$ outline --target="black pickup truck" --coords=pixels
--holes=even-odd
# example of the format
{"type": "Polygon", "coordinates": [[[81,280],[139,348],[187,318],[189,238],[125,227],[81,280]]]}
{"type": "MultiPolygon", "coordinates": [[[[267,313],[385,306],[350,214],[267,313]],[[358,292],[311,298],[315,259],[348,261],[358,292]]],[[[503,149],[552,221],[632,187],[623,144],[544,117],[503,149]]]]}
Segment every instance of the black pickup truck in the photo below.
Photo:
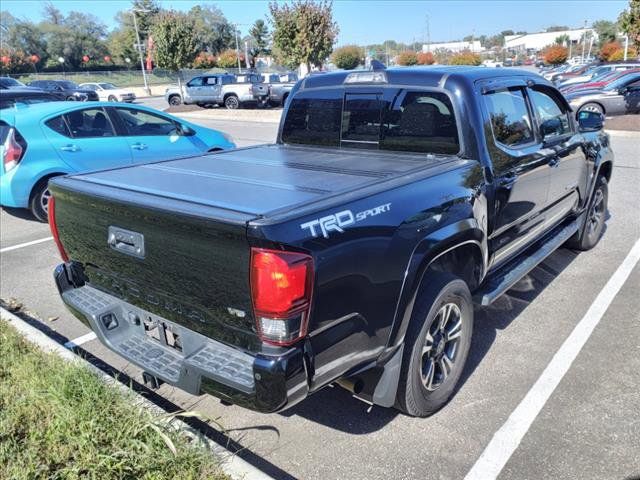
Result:
{"type": "Polygon", "coordinates": [[[296,85],[287,104],[275,144],[56,178],[51,181],[50,225],[64,262],[55,269],[54,277],[64,302],[109,348],[142,368],[149,383],[167,382],[193,394],[208,393],[264,413],[283,410],[335,381],[365,401],[425,417],[444,405],[455,390],[470,348],[474,303],[487,306],[556,249],[566,244],[581,251],[595,246],[603,231],[613,156],[600,114],[589,112],[574,113],[553,85],[538,75],[523,71],[461,67],[423,67],[335,73],[308,77],[296,85]]]}

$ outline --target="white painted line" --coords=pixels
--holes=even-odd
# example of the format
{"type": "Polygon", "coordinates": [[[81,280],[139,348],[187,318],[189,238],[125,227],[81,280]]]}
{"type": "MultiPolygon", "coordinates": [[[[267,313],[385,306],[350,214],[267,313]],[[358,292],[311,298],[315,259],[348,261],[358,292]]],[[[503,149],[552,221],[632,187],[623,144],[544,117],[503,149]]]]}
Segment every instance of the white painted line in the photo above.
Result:
{"type": "Polygon", "coordinates": [[[10,251],[18,249],[37,244],[53,240],[53,237],[47,237],[45,238],[44,238],[16,245],[0,249],[0,253],[4,253],[10,251]]]}
{"type": "Polygon", "coordinates": [[[610,305],[640,259],[640,238],[634,245],[622,263],[611,277],[593,302],[584,316],[561,346],[536,382],[499,430],[494,435],[492,439],[466,476],[464,480],[487,480],[496,479],[518,446],[533,422],[570,367],[610,305]]]}
{"type": "MultiPolygon", "coordinates": [[[[126,394],[134,396],[139,404],[159,415],[166,414],[167,412],[138,393],[119,382],[113,377],[105,373],[81,357],[56,342],[45,334],[0,306],[0,318],[7,321],[29,341],[45,351],[54,353],[66,360],[75,363],[82,364],[98,375],[106,383],[119,389],[126,394]]],[[[234,480],[276,480],[268,475],[213,441],[203,436],[178,417],[174,417],[170,423],[181,430],[189,433],[195,437],[203,439],[209,446],[213,453],[220,459],[220,468],[234,480]]]]}
{"type": "Polygon", "coordinates": [[[77,338],[64,343],[64,347],[68,349],[72,349],[73,348],[81,345],[97,338],[95,332],[90,332],[77,338]]]}

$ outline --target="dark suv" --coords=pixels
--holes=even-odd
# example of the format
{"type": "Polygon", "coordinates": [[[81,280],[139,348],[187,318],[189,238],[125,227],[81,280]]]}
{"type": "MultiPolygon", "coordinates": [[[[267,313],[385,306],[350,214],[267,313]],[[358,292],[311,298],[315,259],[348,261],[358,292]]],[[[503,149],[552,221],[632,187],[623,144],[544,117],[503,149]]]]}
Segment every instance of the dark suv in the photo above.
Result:
{"type": "Polygon", "coordinates": [[[39,88],[49,92],[55,93],[67,100],[76,101],[98,101],[99,99],[97,92],[81,88],[74,82],[66,80],[37,80],[29,83],[29,86],[39,88]]]}

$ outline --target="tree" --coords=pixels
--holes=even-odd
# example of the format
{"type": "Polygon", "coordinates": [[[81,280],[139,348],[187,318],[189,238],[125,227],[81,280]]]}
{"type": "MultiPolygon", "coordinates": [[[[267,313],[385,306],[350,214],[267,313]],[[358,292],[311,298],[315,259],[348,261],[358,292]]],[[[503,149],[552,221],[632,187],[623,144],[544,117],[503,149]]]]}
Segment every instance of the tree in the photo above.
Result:
{"type": "Polygon", "coordinates": [[[564,25],[560,25],[562,26],[551,26],[547,27],[545,31],[548,32],[556,32],[569,30],[569,27],[564,25]]]}
{"type": "Polygon", "coordinates": [[[320,66],[331,52],[339,30],[337,24],[333,21],[332,10],[332,5],[329,1],[321,0],[317,3],[310,0],[295,0],[290,4],[279,4],[275,2],[270,3],[271,22],[273,26],[273,41],[274,51],[281,63],[292,68],[304,63],[309,71],[312,65],[320,66]]]}
{"type": "Polygon", "coordinates": [[[465,50],[455,54],[450,58],[449,63],[452,65],[472,65],[476,66],[481,64],[481,58],[479,55],[475,54],[469,50],[465,50]]]}
{"type": "Polygon", "coordinates": [[[405,66],[409,66],[416,65],[418,62],[417,54],[415,52],[407,50],[400,53],[397,57],[396,61],[398,65],[405,66]]]}
{"type": "Polygon", "coordinates": [[[217,61],[216,57],[212,54],[207,52],[200,52],[196,57],[193,62],[193,67],[200,69],[208,69],[217,66],[217,61]]]}
{"type": "Polygon", "coordinates": [[[421,52],[417,54],[417,63],[420,65],[431,65],[435,63],[435,59],[433,54],[430,52],[421,52]]]}
{"type": "MultiPolygon", "coordinates": [[[[218,58],[217,63],[220,68],[236,68],[238,64],[238,52],[234,49],[229,49],[224,51],[220,54],[218,58]]],[[[240,64],[244,63],[244,55],[240,55],[240,64]]]]}
{"type": "Polygon", "coordinates": [[[47,44],[38,26],[29,21],[19,20],[14,17],[7,11],[1,11],[0,16],[4,30],[3,39],[2,43],[10,51],[23,52],[26,56],[36,55],[40,58],[39,62],[46,62],[47,58],[47,51],[46,53],[47,44]]]}
{"type": "Polygon", "coordinates": [[[623,32],[629,36],[630,42],[640,49],[640,0],[629,0],[629,8],[624,10],[620,15],[618,19],[618,22],[623,32]]]}
{"type": "Polygon", "coordinates": [[[568,55],[568,49],[560,45],[553,45],[546,47],[543,51],[543,58],[546,64],[557,65],[566,62],[568,55]]]}
{"type": "Polygon", "coordinates": [[[354,69],[363,62],[363,50],[359,47],[355,45],[348,45],[339,48],[334,51],[331,57],[332,62],[339,68],[349,70],[354,69]]]}
{"type": "Polygon", "coordinates": [[[569,35],[565,34],[557,36],[554,41],[555,44],[564,46],[570,42],[570,38],[569,35]]]}
{"type": "Polygon", "coordinates": [[[601,60],[606,61],[611,61],[611,57],[615,55],[615,53],[619,51],[624,51],[622,46],[618,41],[614,41],[605,44],[601,47],[598,55],[601,60]]]}
{"type": "Polygon", "coordinates": [[[597,20],[599,21],[593,22],[592,27],[598,35],[598,46],[601,47],[605,44],[616,40],[619,29],[617,22],[608,21],[606,20],[597,20]]]}
{"type": "MultiPolygon", "coordinates": [[[[193,34],[193,23],[187,14],[174,11],[167,11],[158,14],[151,31],[154,39],[155,49],[155,62],[158,67],[167,69],[176,72],[183,68],[191,66],[198,50],[198,43],[196,38],[193,34]]],[[[178,80],[180,84],[180,75],[178,75],[178,80]]]]}
{"type": "Polygon", "coordinates": [[[235,26],[228,21],[220,9],[212,5],[196,5],[190,9],[187,15],[191,20],[193,24],[193,33],[198,43],[198,50],[216,54],[228,48],[235,48],[235,26]]]}
{"type": "Polygon", "coordinates": [[[270,39],[268,27],[262,19],[257,19],[249,31],[250,37],[249,41],[251,46],[249,50],[251,67],[255,67],[255,59],[262,55],[268,55],[271,51],[269,47],[270,43],[270,39]]]}

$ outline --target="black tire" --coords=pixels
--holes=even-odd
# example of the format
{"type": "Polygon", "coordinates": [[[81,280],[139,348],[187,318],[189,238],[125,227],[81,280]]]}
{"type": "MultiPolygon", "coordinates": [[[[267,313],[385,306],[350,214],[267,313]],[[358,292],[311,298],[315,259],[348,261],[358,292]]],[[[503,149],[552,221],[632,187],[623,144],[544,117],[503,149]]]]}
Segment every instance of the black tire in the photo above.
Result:
{"type": "Polygon", "coordinates": [[[29,208],[34,217],[39,221],[44,223],[48,223],[48,214],[47,207],[50,196],[48,189],[48,182],[49,178],[38,181],[31,194],[29,205],[29,208]]]}
{"type": "Polygon", "coordinates": [[[109,95],[108,100],[110,102],[115,102],[117,101],[117,97],[113,95],[109,95]]]}
{"type": "Polygon", "coordinates": [[[76,98],[73,96],[68,96],[66,99],[66,101],[76,101],[76,98]]]}
{"type": "Polygon", "coordinates": [[[235,95],[228,95],[224,100],[224,104],[226,108],[232,110],[240,108],[240,102],[237,96],[235,95]]]}
{"type": "Polygon", "coordinates": [[[579,112],[582,111],[588,111],[595,112],[599,113],[604,116],[605,112],[603,106],[597,103],[593,102],[590,102],[583,105],[579,108],[579,112]]]}
{"type": "Polygon", "coordinates": [[[467,284],[455,276],[447,273],[438,273],[428,276],[418,293],[405,339],[405,345],[396,401],[396,408],[411,416],[422,417],[430,416],[446,404],[453,394],[465,364],[470,347],[473,328],[473,307],[471,295],[467,284]]]}
{"type": "Polygon", "coordinates": [[[182,104],[182,101],[180,96],[178,95],[171,95],[168,100],[169,104],[172,106],[177,106],[182,104]]]}
{"type": "Polygon", "coordinates": [[[608,185],[605,176],[598,176],[586,214],[585,225],[572,238],[567,241],[567,246],[578,250],[585,251],[589,250],[596,246],[602,235],[606,220],[608,200],[608,185]]]}

